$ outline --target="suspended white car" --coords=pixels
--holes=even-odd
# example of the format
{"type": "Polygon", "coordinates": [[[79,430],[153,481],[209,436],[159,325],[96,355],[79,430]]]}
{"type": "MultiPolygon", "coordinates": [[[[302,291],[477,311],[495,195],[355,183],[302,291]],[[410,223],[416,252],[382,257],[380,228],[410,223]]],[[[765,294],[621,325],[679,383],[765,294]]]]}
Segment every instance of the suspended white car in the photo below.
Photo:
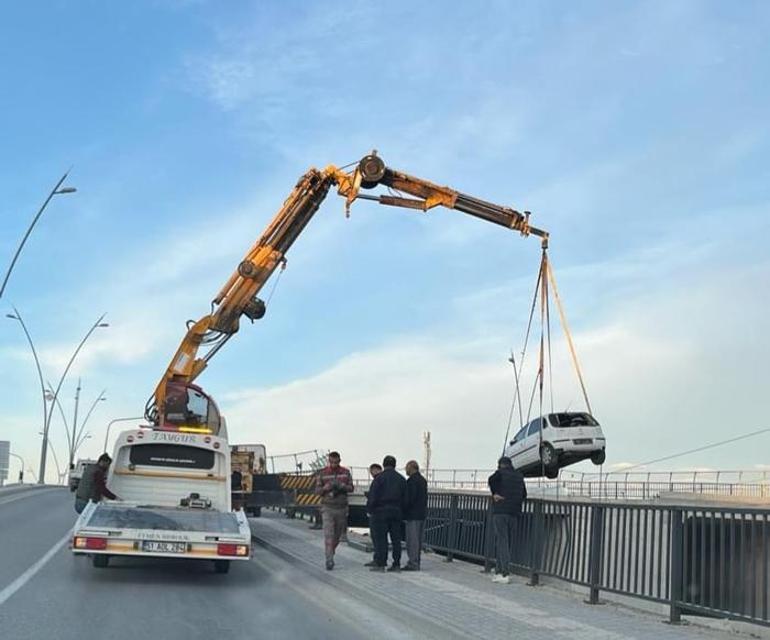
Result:
{"type": "Polygon", "coordinates": [[[581,412],[551,413],[534,419],[522,428],[507,445],[505,455],[511,459],[514,467],[528,477],[544,476],[555,479],[560,468],[590,458],[595,465],[602,465],[605,460],[606,441],[600,425],[589,413],[581,412]],[[540,433],[541,429],[542,421],[542,439],[540,433]]]}

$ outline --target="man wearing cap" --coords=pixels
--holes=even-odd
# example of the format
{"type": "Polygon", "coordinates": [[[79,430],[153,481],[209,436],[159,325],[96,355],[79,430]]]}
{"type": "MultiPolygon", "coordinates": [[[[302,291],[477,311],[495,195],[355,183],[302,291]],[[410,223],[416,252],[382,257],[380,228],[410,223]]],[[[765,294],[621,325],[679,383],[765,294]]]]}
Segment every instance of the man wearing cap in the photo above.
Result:
{"type": "Polygon", "coordinates": [[[527,496],[523,475],[519,471],[514,469],[510,458],[504,456],[498,459],[498,469],[489,477],[488,482],[492,496],[493,527],[495,536],[496,562],[496,570],[493,578],[493,582],[505,584],[510,583],[511,546],[518,517],[521,513],[523,503],[527,496]]]}

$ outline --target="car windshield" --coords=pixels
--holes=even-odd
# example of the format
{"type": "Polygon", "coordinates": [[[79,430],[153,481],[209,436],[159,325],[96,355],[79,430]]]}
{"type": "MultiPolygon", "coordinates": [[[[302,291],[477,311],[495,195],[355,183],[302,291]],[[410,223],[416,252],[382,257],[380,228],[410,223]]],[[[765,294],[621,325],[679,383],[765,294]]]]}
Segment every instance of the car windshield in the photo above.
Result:
{"type": "Polygon", "coordinates": [[[566,413],[555,413],[549,415],[549,420],[552,425],[559,428],[576,427],[595,427],[600,425],[590,414],[581,412],[579,413],[566,413]]]}

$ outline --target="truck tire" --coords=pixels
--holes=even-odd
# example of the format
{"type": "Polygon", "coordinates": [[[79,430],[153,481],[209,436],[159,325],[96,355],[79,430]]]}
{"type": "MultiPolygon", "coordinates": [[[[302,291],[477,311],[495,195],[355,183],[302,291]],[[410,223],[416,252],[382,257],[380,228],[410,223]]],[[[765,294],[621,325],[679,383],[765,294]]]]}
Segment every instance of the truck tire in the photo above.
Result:
{"type": "Polygon", "coordinates": [[[109,556],[102,554],[95,554],[92,559],[93,566],[96,568],[104,568],[108,567],[109,561],[109,556]]]}
{"type": "Polygon", "coordinates": [[[221,574],[225,574],[229,572],[230,566],[230,560],[214,560],[215,569],[215,573],[221,574]]]}

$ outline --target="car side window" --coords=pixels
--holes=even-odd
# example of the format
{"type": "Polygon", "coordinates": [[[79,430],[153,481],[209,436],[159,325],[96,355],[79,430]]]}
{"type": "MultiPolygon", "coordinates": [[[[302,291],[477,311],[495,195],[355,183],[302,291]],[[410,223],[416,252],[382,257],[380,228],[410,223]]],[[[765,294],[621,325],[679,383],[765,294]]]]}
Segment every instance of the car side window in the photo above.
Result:
{"type": "Polygon", "coordinates": [[[519,442],[525,437],[527,430],[526,426],[518,432],[514,438],[513,442],[519,442]]]}
{"type": "Polygon", "coordinates": [[[529,426],[528,431],[528,435],[530,436],[539,433],[540,427],[540,420],[539,418],[537,419],[532,421],[529,426]]]}

